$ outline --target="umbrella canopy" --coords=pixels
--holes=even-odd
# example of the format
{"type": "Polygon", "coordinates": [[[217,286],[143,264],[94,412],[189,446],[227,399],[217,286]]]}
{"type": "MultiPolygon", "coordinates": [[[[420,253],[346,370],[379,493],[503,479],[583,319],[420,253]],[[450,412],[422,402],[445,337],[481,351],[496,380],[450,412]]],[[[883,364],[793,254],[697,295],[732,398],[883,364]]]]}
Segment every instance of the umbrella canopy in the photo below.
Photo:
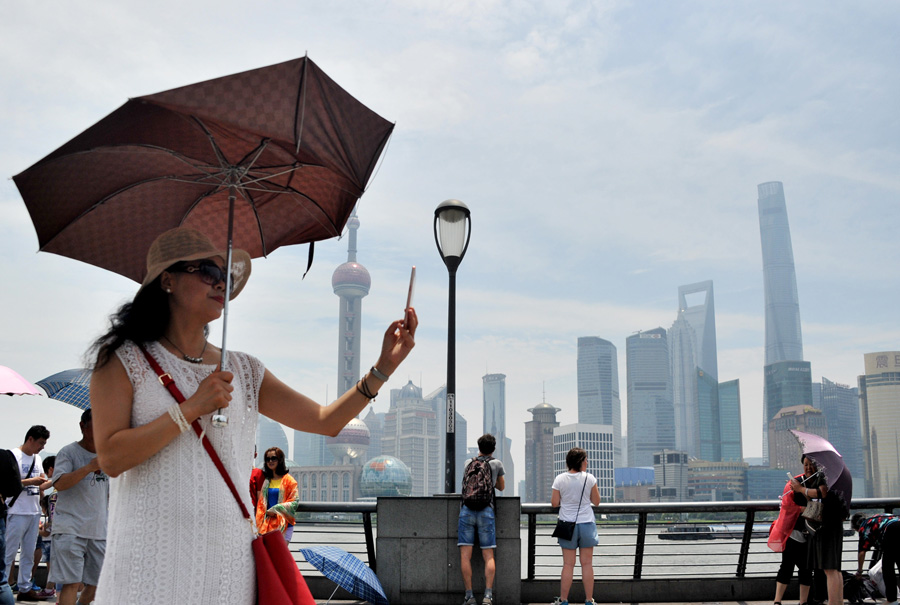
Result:
{"type": "Polygon", "coordinates": [[[827,439],[818,435],[807,433],[792,429],[790,431],[799,441],[802,453],[814,461],[819,471],[824,474],[828,489],[840,497],[845,506],[849,511],[852,498],[852,476],[841,455],[827,439]]]}
{"type": "Polygon", "coordinates": [[[374,572],[357,557],[340,548],[329,546],[313,546],[299,549],[307,561],[322,573],[326,577],[348,592],[374,605],[388,605],[388,601],[380,582],[374,572]]]}
{"type": "Polygon", "coordinates": [[[207,234],[221,249],[232,243],[255,257],[264,256],[283,245],[313,242],[339,235],[366,186],[394,126],[343,90],[309,59],[303,58],[133,99],[14,178],[36,228],[40,249],[90,263],[140,282],[144,278],[146,251],[158,234],[178,226],[193,227],[207,234]]]}
{"type": "Polygon", "coordinates": [[[12,369],[4,366],[0,366],[0,394],[5,395],[40,395],[42,392],[12,369]]]}
{"type": "Polygon", "coordinates": [[[91,370],[84,368],[77,368],[63,371],[38,381],[36,384],[46,391],[47,395],[51,398],[68,403],[82,410],[90,409],[90,391],[91,370]]]}

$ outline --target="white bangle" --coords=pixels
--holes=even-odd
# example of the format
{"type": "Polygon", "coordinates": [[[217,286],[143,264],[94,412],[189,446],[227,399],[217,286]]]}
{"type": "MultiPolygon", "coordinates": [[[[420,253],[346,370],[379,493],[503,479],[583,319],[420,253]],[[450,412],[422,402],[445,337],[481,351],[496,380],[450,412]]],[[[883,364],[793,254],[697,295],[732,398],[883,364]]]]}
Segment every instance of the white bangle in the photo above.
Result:
{"type": "Polygon", "coordinates": [[[167,409],[168,414],[178,427],[182,433],[188,431],[190,428],[190,423],[188,423],[179,405],[178,404],[174,404],[167,409]]]}

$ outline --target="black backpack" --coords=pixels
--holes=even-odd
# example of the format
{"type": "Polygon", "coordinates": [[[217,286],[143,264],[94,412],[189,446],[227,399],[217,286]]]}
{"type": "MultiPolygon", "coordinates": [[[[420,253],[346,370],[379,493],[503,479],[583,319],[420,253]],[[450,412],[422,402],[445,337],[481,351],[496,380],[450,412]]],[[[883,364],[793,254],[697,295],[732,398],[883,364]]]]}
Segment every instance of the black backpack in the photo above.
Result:
{"type": "Polygon", "coordinates": [[[481,511],[492,503],[494,494],[493,477],[489,461],[490,457],[483,459],[476,457],[470,461],[464,472],[462,488],[462,495],[463,503],[473,511],[481,511]]]}
{"type": "MultiPolygon", "coordinates": [[[[22,490],[21,478],[17,459],[11,451],[4,449],[0,449],[0,493],[4,498],[17,498],[22,490]]],[[[6,506],[3,500],[0,500],[0,516],[5,516],[6,506]]]]}

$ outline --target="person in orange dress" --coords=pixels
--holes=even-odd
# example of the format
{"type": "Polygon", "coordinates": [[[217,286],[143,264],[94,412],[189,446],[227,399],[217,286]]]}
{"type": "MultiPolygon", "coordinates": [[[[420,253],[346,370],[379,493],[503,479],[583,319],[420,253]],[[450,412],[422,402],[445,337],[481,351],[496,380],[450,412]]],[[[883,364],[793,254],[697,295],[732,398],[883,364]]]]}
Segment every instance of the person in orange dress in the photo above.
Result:
{"type": "Polygon", "coordinates": [[[259,492],[256,510],[256,519],[258,531],[261,535],[276,530],[282,531],[287,542],[290,542],[293,533],[294,523],[293,519],[280,515],[272,509],[275,505],[292,503],[298,500],[297,482],[287,471],[284,452],[279,447],[272,447],[265,451],[263,472],[265,479],[259,492]]]}

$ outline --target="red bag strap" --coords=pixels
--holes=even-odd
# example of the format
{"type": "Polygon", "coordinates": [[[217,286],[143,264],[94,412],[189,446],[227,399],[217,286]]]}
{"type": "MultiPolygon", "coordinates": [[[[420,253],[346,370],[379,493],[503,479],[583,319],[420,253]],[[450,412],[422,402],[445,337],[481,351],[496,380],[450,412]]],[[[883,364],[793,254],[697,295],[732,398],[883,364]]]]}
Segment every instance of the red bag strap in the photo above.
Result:
{"type": "MultiPolygon", "coordinates": [[[[200,439],[202,444],[230,490],[242,512],[244,518],[250,519],[250,515],[246,507],[241,499],[233,482],[211,443],[207,437],[198,420],[195,419],[191,424],[194,431],[200,439]]],[[[138,344],[149,364],[158,376],[160,382],[172,395],[179,405],[184,402],[185,398],[176,385],[170,374],[164,371],[157,361],[142,344],[138,344]]]]}

